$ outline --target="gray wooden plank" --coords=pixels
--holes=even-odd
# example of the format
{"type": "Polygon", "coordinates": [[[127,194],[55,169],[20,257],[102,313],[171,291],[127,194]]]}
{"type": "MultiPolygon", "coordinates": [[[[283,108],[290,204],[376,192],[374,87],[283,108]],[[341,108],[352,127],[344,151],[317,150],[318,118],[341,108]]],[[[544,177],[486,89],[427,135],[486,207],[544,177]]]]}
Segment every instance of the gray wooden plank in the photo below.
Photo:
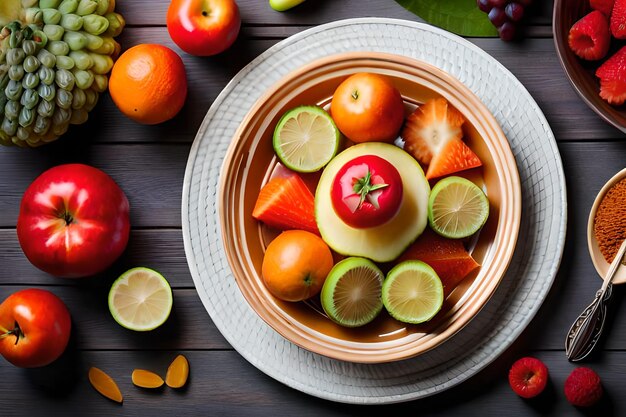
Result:
{"type": "Polygon", "coordinates": [[[234,351],[204,352],[183,352],[190,362],[190,378],[187,386],[180,391],[167,388],[151,391],[135,387],[130,380],[131,371],[136,368],[149,369],[163,375],[168,364],[181,351],[161,352],[70,352],[48,368],[25,370],[12,367],[0,358],[0,388],[1,398],[9,400],[11,406],[2,411],[5,416],[31,415],[62,416],[74,415],[87,416],[196,416],[200,415],[231,416],[249,415],[260,416],[335,416],[360,415],[500,417],[505,414],[512,416],[567,416],[580,415],[609,417],[626,415],[626,398],[623,394],[623,382],[626,372],[626,352],[606,352],[600,360],[589,364],[601,377],[605,395],[599,404],[587,410],[577,409],[567,402],[563,393],[564,380],[576,366],[567,362],[562,352],[521,352],[512,350],[462,385],[428,398],[407,403],[373,407],[335,403],[319,399],[286,387],[258,371],[234,351]],[[545,362],[549,369],[549,382],[545,391],[534,400],[524,400],[513,393],[508,384],[507,373],[513,360],[530,353],[545,362]],[[122,406],[100,396],[90,385],[87,379],[87,373],[90,366],[99,367],[116,380],[125,398],[122,406]]]}
{"type": "MultiPolygon", "coordinates": [[[[531,346],[539,346],[552,349],[563,349],[566,334],[569,328],[578,315],[593,299],[596,291],[600,288],[601,280],[592,264],[587,247],[587,223],[590,209],[597,194],[607,180],[624,167],[626,156],[626,142],[617,142],[603,145],[601,152],[595,143],[559,144],[563,161],[568,193],[568,226],[565,250],[557,279],[537,318],[533,322],[526,341],[531,346]]],[[[600,342],[600,348],[615,349],[626,349],[626,327],[620,324],[626,322],[626,304],[623,299],[626,294],[626,286],[615,286],[608,321],[605,328],[604,335],[600,342]]]]}
{"type": "MultiPolygon", "coordinates": [[[[52,292],[61,298],[67,306],[72,317],[73,345],[78,349],[150,350],[181,349],[231,349],[229,345],[214,325],[194,289],[173,289],[174,302],[171,314],[165,324],[155,330],[148,332],[135,332],[124,328],[116,323],[109,312],[107,300],[109,289],[116,276],[109,276],[96,279],[87,279],[70,286],[48,287],[39,287],[52,292]]],[[[5,300],[10,294],[27,287],[17,286],[0,286],[0,300],[5,300]]],[[[3,270],[0,274],[0,280],[4,281],[11,275],[3,270]]]]}
{"type": "MultiPolygon", "coordinates": [[[[192,288],[193,284],[185,256],[183,244],[182,231],[178,229],[162,229],[138,230],[131,230],[128,246],[118,261],[107,270],[95,279],[103,279],[108,280],[133,267],[144,266],[157,270],[167,278],[173,288],[192,288]]],[[[76,280],[56,278],[34,267],[24,255],[21,249],[14,229],[0,229],[0,252],[2,256],[2,262],[10,266],[10,273],[0,279],[0,285],[8,284],[31,285],[76,285],[76,280]]]]}
{"type": "Polygon", "coordinates": [[[69,141],[65,141],[32,150],[0,148],[0,226],[15,226],[22,195],[30,183],[48,168],[65,163],[78,162],[92,165],[105,171],[118,183],[129,199],[131,208],[131,224],[135,227],[153,226],[166,227],[181,227],[180,205],[185,165],[189,150],[189,144],[169,145],[128,145],[120,146],[94,145],[81,138],[74,138],[69,141]]]}
{"type": "MultiPolygon", "coordinates": [[[[382,1],[378,0],[344,0],[340,1],[326,0],[310,0],[295,8],[283,13],[277,12],[270,8],[268,0],[238,0],[237,3],[241,13],[242,21],[244,25],[315,25],[348,18],[385,16],[383,17],[413,20],[417,20],[417,16],[406,10],[396,2],[391,0],[382,1]]],[[[164,25],[169,2],[148,0],[135,0],[131,1],[118,1],[117,11],[123,14],[128,21],[135,25],[164,25]]],[[[528,24],[537,25],[549,24],[552,8],[552,0],[548,1],[537,1],[531,12],[528,24]]]]}

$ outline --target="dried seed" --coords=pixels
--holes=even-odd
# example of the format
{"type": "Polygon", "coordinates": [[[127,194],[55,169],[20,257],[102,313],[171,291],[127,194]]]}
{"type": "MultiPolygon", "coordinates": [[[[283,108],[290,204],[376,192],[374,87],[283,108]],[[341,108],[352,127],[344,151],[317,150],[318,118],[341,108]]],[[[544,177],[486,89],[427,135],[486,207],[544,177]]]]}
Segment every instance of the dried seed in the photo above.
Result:
{"type": "Polygon", "coordinates": [[[184,355],[178,355],[173,361],[168,368],[165,381],[167,385],[172,388],[179,388],[183,387],[186,383],[188,378],[189,372],[189,365],[188,361],[184,355]]]}
{"type": "Polygon", "coordinates": [[[163,379],[157,374],[147,370],[139,369],[135,369],[132,373],[132,380],[133,384],[139,387],[144,388],[152,389],[161,387],[164,383],[163,379]]]}
{"type": "Polygon", "coordinates": [[[95,367],[91,367],[89,371],[89,380],[92,385],[99,393],[115,402],[122,403],[123,397],[117,385],[113,379],[100,369],[95,367]]]}

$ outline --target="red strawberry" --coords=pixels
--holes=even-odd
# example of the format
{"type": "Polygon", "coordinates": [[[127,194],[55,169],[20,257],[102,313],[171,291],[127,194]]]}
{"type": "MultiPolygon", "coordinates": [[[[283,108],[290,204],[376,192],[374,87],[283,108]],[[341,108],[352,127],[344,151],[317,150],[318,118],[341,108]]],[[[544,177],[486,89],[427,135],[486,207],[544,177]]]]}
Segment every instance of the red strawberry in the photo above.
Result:
{"type": "Polygon", "coordinates": [[[428,167],[426,178],[430,179],[483,165],[476,155],[462,140],[463,133],[461,127],[465,121],[464,117],[443,98],[435,98],[427,101],[415,110],[408,118],[401,134],[405,142],[404,149],[412,155],[423,165],[428,167]]]}
{"type": "Polygon", "coordinates": [[[600,96],[609,103],[615,105],[622,105],[626,100],[626,45],[606,61],[597,69],[596,76],[600,78],[600,96]]]}
{"type": "Polygon", "coordinates": [[[608,20],[607,16],[600,11],[594,10],[579,20],[571,27],[568,38],[569,47],[578,56],[586,60],[597,60],[603,58],[607,53],[611,42],[608,20]]]}
{"type": "Polygon", "coordinates": [[[593,405],[599,401],[603,394],[603,390],[599,376],[592,369],[584,367],[578,367],[571,372],[565,382],[564,389],[566,398],[572,405],[580,407],[588,407],[593,405]]]}
{"type": "Polygon", "coordinates": [[[611,14],[615,0],[590,0],[590,5],[592,9],[597,10],[601,12],[606,16],[609,17],[611,14]]]}
{"type": "Polygon", "coordinates": [[[459,240],[445,238],[435,233],[428,228],[424,232],[400,257],[396,262],[401,262],[407,260],[420,260],[431,266],[435,271],[443,283],[444,291],[444,296],[447,296],[465,276],[475,269],[480,266],[465,249],[463,243],[459,240]]]}
{"type": "Polygon", "coordinates": [[[260,191],[253,211],[252,216],[270,226],[283,230],[296,229],[305,230],[319,235],[319,231],[316,223],[314,211],[314,197],[302,179],[295,173],[285,170],[284,175],[277,176],[270,180],[260,191]]]}
{"type": "Polygon", "coordinates": [[[509,382],[511,387],[516,394],[524,398],[531,398],[540,394],[546,386],[548,379],[548,369],[540,360],[533,357],[523,357],[515,362],[512,366],[509,372],[509,382]]]}
{"type": "Polygon", "coordinates": [[[615,38],[620,39],[626,39],[626,0],[616,0],[611,14],[610,25],[611,32],[615,38]]]}

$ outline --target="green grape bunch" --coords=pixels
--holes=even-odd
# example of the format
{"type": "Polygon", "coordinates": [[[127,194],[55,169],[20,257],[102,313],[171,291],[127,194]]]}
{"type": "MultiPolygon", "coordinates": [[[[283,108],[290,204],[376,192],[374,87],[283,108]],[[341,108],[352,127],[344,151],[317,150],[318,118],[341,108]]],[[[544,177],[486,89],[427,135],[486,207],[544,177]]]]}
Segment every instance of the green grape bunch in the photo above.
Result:
{"type": "Polygon", "coordinates": [[[95,107],[100,93],[108,88],[108,75],[121,48],[114,38],[120,34],[125,24],[123,17],[114,11],[116,0],[0,0],[0,144],[24,147],[34,147],[54,141],[66,132],[71,124],[83,124],[88,118],[89,112],[95,107]]]}

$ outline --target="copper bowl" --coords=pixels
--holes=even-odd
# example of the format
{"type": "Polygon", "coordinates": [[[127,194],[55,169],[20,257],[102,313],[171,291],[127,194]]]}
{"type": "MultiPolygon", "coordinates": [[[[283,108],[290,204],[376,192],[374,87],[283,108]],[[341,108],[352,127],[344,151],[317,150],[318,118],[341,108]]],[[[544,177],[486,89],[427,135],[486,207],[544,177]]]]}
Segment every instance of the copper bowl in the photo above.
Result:
{"type": "MultiPolygon", "coordinates": [[[[494,292],[503,277],[514,252],[519,229],[521,213],[521,190],[516,164],[508,143],[496,120],[474,94],[457,80],[431,65],[402,56],[368,52],[356,52],[331,56],[315,61],[288,74],[259,99],[244,119],[236,133],[226,155],[220,177],[220,220],[227,258],[239,288],[250,306],[263,320],[288,340],[310,351],[333,358],[352,362],[373,363],[389,362],[416,356],[443,343],[467,324],[482,308],[494,292]],[[488,222],[471,244],[472,255],[482,266],[479,271],[469,276],[447,296],[441,312],[427,324],[409,325],[396,321],[384,312],[373,322],[361,328],[350,329],[339,326],[325,316],[318,300],[296,303],[284,302],[272,296],[263,284],[261,268],[265,247],[278,233],[254,220],[251,215],[259,190],[271,177],[278,164],[272,148],[272,134],[277,121],[286,110],[302,104],[316,104],[327,108],[337,86],[349,75],[357,72],[370,72],[384,74],[389,77],[402,94],[408,115],[419,104],[432,97],[443,96],[466,116],[465,140],[483,161],[484,167],[464,174],[483,186],[490,198],[491,210],[488,222]]],[[[304,178],[314,188],[317,176],[309,175],[304,178]]]]}
{"type": "Polygon", "coordinates": [[[574,23],[591,11],[588,0],[554,0],[553,19],[554,40],[557,53],[562,66],[569,80],[576,91],[586,104],[605,120],[626,134],[626,105],[618,106],[612,106],[599,96],[600,86],[599,80],[595,75],[596,69],[615,52],[617,43],[613,40],[613,46],[605,59],[597,61],[586,61],[581,59],[572,52],[568,44],[569,31],[574,23]]]}

